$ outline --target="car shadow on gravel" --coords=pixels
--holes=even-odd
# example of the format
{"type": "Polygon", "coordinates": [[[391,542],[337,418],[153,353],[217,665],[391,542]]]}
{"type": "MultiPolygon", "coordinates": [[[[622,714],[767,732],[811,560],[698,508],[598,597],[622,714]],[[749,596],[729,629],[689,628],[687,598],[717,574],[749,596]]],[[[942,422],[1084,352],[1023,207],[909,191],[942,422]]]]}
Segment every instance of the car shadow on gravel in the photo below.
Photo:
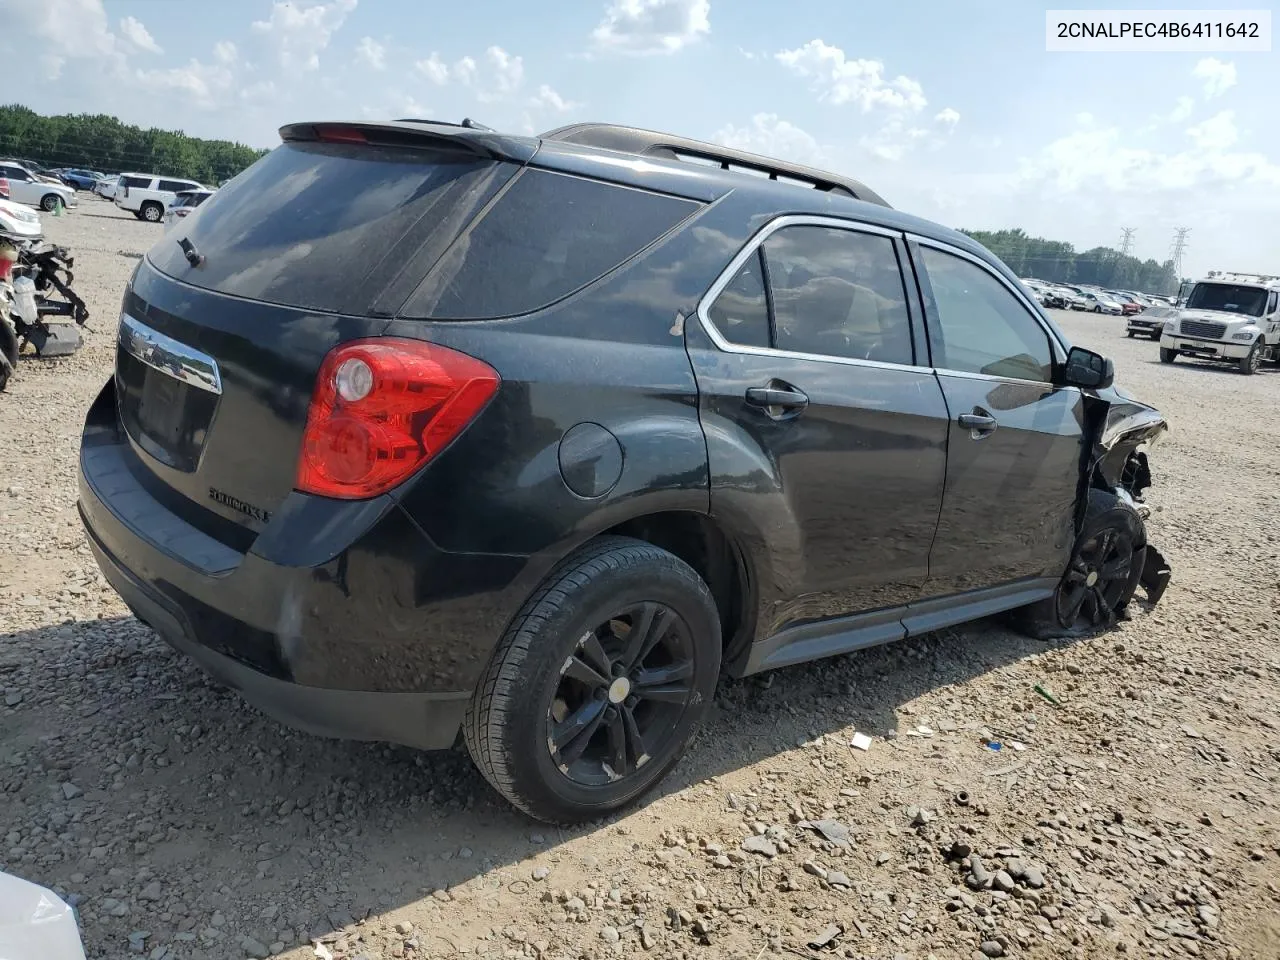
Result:
{"type": "MultiPolygon", "coordinates": [[[[0,837],[60,813],[74,821],[59,857],[8,864],[39,883],[68,886],[89,899],[121,895],[118,877],[183,875],[183,884],[208,885],[201,906],[223,911],[229,922],[272,930],[273,924],[238,915],[237,902],[294,904],[273,921],[275,929],[318,936],[412,903],[475,879],[482,892],[523,883],[530,892],[533,861],[546,862],[563,841],[611,826],[625,816],[567,831],[539,825],[514,812],[488,787],[462,751],[428,754],[391,746],[327,740],[289,730],[241,702],[131,617],[59,625],[0,637],[0,688],[27,690],[20,704],[0,714],[0,795],[0,837]],[[212,880],[230,876],[237,881],[217,892],[212,880]]],[[[985,620],[973,625],[721,685],[714,712],[686,758],[638,811],[643,817],[656,799],[785,753],[816,736],[855,729],[881,739],[896,732],[901,707],[935,688],[958,684],[1052,648],[985,620]]],[[[178,927],[180,913],[167,925],[151,903],[136,901],[129,922],[157,932],[178,927]]],[[[185,929],[205,930],[208,916],[191,917],[185,929]]],[[[955,691],[957,710],[964,712],[964,690],[955,691]]],[[[948,717],[962,730],[971,716],[948,717]]],[[[879,739],[871,751],[890,749],[879,739]]]]}

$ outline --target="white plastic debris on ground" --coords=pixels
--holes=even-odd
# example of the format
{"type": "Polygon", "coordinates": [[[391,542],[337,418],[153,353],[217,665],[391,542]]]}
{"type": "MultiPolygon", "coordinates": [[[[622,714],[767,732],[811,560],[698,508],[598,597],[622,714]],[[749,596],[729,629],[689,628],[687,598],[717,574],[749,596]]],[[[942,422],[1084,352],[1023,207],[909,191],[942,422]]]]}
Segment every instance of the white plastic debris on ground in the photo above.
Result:
{"type": "Polygon", "coordinates": [[[64,901],[51,891],[6,873],[0,873],[0,960],[86,960],[74,912],[64,901]]]}

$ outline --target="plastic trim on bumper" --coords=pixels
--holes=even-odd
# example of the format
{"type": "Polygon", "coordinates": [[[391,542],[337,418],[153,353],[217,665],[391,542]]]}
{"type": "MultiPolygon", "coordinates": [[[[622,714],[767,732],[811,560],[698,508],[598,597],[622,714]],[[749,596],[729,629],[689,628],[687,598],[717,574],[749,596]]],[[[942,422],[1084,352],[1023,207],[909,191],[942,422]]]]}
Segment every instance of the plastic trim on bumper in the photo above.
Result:
{"type": "Polygon", "coordinates": [[[190,627],[182,613],[149,590],[118,563],[86,523],[87,539],[104,576],[139,620],[149,626],[176,650],[190,657],[210,675],[238,692],[247,702],[283,724],[319,736],[349,740],[390,742],[424,750],[448,749],[455,746],[470,696],[467,692],[443,694],[351,691],[305,686],[270,677],[194,641],[190,627]]]}

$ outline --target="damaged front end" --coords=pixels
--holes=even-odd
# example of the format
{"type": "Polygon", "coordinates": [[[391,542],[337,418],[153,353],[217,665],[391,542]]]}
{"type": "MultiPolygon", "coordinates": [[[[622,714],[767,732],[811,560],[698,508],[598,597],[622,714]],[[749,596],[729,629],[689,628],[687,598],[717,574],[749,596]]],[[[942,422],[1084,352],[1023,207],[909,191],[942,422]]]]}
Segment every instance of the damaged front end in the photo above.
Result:
{"type": "MultiPolygon", "coordinates": [[[[1163,437],[1168,429],[1168,422],[1158,410],[1139,401],[1113,386],[1088,399],[1093,441],[1089,453],[1090,460],[1086,476],[1091,487],[1111,492],[1132,505],[1144,520],[1150,515],[1144,494],[1153,483],[1147,454],[1163,437]]],[[[1148,603],[1154,605],[1161,599],[1171,579],[1171,569],[1160,551],[1148,542],[1138,554],[1144,569],[1139,581],[1146,593],[1148,603]]]]}

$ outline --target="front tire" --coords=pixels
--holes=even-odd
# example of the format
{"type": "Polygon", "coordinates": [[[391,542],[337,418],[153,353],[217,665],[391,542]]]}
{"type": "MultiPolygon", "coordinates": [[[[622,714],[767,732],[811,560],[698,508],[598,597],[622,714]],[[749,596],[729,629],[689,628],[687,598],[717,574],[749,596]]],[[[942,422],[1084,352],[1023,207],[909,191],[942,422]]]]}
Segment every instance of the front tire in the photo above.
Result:
{"type": "Polygon", "coordinates": [[[62,202],[61,195],[51,193],[43,196],[40,205],[41,209],[52,214],[62,202]]]}
{"type": "Polygon", "coordinates": [[[1075,543],[1069,564],[1052,596],[1016,612],[1017,626],[1035,639],[1055,639],[1081,637],[1100,632],[1113,625],[1129,604],[1142,576],[1145,557],[1146,535],[1144,522],[1132,506],[1109,492],[1091,489],[1084,523],[1075,543]]]}
{"type": "Polygon", "coordinates": [[[1162,347],[1160,350],[1160,362],[1167,364],[1173,364],[1177,358],[1178,354],[1177,350],[1162,347]]]}
{"type": "Polygon", "coordinates": [[[633,803],[655,786],[680,759],[713,698],[721,661],[721,624],[709,587],[690,566],[670,553],[640,540],[607,536],[589,544],[560,564],[518,613],[500,643],[468,707],[463,733],[472,758],[489,783],[517,808],[536,819],[565,825],[595,819],[633,803]]]}
{"type": "Polygon", "coordinates": [[[1244,375],[1253,375],[1260,369],[1262,361],[1263,342],[1260,337],[1253,344],[1248,354],[1239,360],[1237,366],[1238,372],[1244,375]]]}

